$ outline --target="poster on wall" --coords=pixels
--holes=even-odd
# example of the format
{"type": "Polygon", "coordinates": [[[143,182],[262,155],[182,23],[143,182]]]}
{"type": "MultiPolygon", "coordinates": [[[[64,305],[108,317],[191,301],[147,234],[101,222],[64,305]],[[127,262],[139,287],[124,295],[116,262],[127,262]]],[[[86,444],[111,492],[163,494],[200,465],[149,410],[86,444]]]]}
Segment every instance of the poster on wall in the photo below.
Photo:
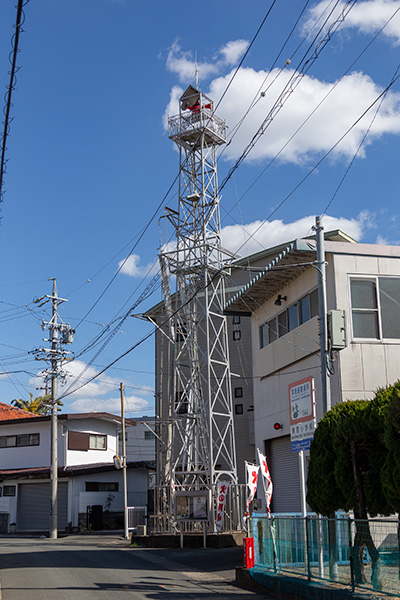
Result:
{"type": "Polygon", "coordinates": [[[311,376],[288,385],[289,391],[289,404],[290,424],[291,446],[292,452],[297,452],[309,449],[313,438],[316,424],[315,419],[315,397],[314,378],[311,376]]]}
{"type": "Polygon", "coordinates": [[[174,495],[175,501],[175,517],[177,521],[209,521],[209,491],[194,491],[190,492],[180,491],[176,491],[174,495]]]}

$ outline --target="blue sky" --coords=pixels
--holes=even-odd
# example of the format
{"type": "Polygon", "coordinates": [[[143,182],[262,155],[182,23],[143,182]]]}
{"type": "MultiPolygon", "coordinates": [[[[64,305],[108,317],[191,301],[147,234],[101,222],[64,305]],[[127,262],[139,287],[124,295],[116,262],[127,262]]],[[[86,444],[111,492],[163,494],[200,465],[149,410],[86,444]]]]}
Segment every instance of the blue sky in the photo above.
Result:
{"type": "MultiPolygon", "coordinates": [[[[56,277],[60,296],[69,300],[59,308],[62,319],[76,328],[76,341],[70,348],[79,358],[65,367],[70,374],[62,391],[75,388],[127,351],[151,330],[149,325],[129,316],[96,358],[97,347],[81,355],[81,351],[111,322],[133,305],[151,279],[145,276],[156,258],[159,244],[158,217],[152,218],[178,172],[178,155],[165,130],[166,116],[177,112],[177,97],[193,81],[196,53],[201,90],[218,101],[273,2],[221,0],[209,4],[168,2],[143,3],[133,0],[32,0],[26,4],[24,32],[20,40],[19,67],[13,103],[0,231],[1,258],[0,299],[0,372],[13,372],[0,375],[1,402],[28,396],[41,381],[35,377],[41,367],[29,352],[44,345],[41,318],[48,319],[49,309],[32,304],[33,299],[51,292],[50,277],[56,277]],[[132,255],[111,284],[122,260],[132,255]]],[[[399,80],[394,83],[381,104],[375,100],[391,82],[400,61],[400,1],[359,0],[260,138],[252,152],[223,189],[221,207],[223,244],[233,250],[247,240],[241,253],[250,253],[309,233],[317,214],[325,213],[325,229],[340,228],[362,242],[398,244],[399,205],[397,187],[400,123],[399,80]],[[375,105],[318,167],[318,162],[374,101],[375,105]],[[277,209],[263,228],[258,226],[277,209]],[[346,178],[334,195],[350,164],[346,178]]],[[[343,9],[344,2],[277,0],[217,110],[217,115],[226,120],[230,134],[251,104],[255,104],[217,163],[221,182],[260,126],[291,77],[325,16],[335,6],[335,15],[343,9]],[[304,8],[303,14],[282,52],[278,54],[304,8]]],[[[64,399],[65,411],[101,410],[118,411],[120,381],[124,383],[130,415],[154,414],[154,340],[150,338],[95,380],[64,399]]],[[[16,0],[3,0],[0,7],[0,90],[6,91],[16,0]]],[[[138,314],[162,299],[159,286],[151,297],[134,309],[138,314]]],[[[177,208],[176,186],[163,203],[177,208]]]]}

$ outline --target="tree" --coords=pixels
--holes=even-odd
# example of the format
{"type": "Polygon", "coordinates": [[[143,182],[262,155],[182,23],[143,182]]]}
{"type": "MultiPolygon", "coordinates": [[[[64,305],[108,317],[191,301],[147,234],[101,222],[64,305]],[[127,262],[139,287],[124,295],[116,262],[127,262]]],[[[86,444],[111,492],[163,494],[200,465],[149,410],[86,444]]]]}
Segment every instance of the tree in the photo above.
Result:
{"type": "Polygon", "coordinates": [[[389,396],[379,392],[373,401],[358,400],[345,402],[335,406],[318,425],[310,452],[310,465],[307,484],[308,488],[307,500],[312,509],[326,516],[337,509],[353,510],[356,520],[356,532],[353,551],[353,560],[356,583],[365,582],[365,575],[363,567],[363,554],[367,546],[372,562],[372,581],[374,589],[381,589],[379,562],[379,553],[376,548],[369,530],[368,515],[391,514],[392,510],[383,492],[381,481],[381,471],[388,452],[383,442],[385,425],[385,412],[389,403],[389,396]]]}
{"type": "MultiPolygon", "coordinates": [[[[387,450],[382,468],[381,475],[383,493],[394,512],[400,513],[400,380],[393,385],[385,389],[378,391],[377,397],[380,396],[385,404],[383,416],[385,424],[383,438],[383,442],[387,450]]],[[[374,414],[371,418],[375,418],[374,414]]]]}
{"type": "MultiPolygon", "coordinates": [[[[10,403],[18,408],[39,415],[44,415],[48,414],[51,410],[50,400],[51,398],[50,394],[33,398],[33,394],[29,392],[30,400],[18,399],[13,399],[10,403]]],[[[57,403],[58,407],[63,406],[62,402],[58,400],[57,403]]],[[[59,407],[58,410],[62,410],[59,407]]]]}

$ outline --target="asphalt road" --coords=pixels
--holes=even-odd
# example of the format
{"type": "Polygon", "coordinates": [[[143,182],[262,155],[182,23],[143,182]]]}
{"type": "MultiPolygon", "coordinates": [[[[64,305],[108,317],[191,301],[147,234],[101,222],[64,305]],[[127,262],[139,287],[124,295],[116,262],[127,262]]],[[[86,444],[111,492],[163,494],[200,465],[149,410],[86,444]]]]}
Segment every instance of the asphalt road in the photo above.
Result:
{"type": "Polygon", "coordinates": [[[166,600],[174,599],[191,600],[207,600],[211,598],[222,600],[274,600],[273,596],[257,594],[234,586],[235,567],[242,562],[242,548],[212,549],[153,549],[133,548],[119,536],[83,536],[71,536],[57,540],[33,538],[7,537],[0,538],[0,600],[81,600],[118,598],[166,600]]]}

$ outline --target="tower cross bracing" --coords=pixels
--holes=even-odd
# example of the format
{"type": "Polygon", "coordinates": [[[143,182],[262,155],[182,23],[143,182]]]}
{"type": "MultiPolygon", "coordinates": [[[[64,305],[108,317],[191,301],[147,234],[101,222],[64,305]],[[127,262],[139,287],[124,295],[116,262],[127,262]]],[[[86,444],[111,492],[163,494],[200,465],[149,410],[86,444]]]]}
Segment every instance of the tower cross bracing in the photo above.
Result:
{"type": "Polygon", "coordinates": [[[173,348],[170,369],[172,381],[167,398],[163,398],[168,404],[173,423],[164,468],[166,485],[172,480],[188,489],[210,488],[219,481],[237,483],[227,325],[223,310],[225,302],[225,277],[231,255],[222,248],[218,187],[216,149],[226,141],[226,124],[213,113],[213,102],[193,86],[189,86],[180,99],[179,114],[169,119],[169,136],[178,146],[180,159],[178,211],[166,207],[165,214],[166,222],[174,227],[174,241],[165,240],[160,253],[160,259],[165,310],[168,320],[168,335],[173,348]]]}

